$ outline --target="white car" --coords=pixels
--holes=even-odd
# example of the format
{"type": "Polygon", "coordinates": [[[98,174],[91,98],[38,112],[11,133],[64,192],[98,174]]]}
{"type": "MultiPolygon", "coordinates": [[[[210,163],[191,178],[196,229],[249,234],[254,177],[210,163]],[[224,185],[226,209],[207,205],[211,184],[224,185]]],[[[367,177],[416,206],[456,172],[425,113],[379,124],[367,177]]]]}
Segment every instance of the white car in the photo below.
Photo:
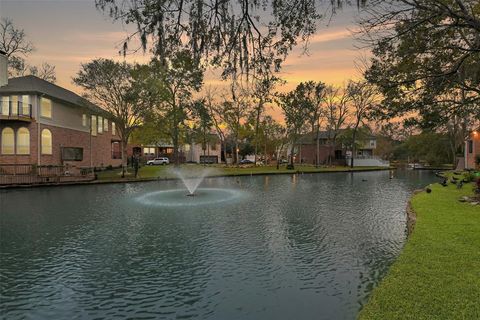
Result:
{"type": "Polygon", "coordinates": [[[147,165],[165,165],[169,164],[169,159],[165,157],[160,157],[162,158],[156,158],[152,160],[147,161],[147,165]]]}

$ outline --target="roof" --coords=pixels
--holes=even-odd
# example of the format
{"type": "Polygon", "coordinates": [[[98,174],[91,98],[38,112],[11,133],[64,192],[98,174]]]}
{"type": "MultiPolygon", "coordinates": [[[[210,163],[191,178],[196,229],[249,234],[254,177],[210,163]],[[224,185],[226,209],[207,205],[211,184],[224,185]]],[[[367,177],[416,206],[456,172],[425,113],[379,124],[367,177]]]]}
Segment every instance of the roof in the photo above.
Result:
{"type": "MultiPolygon", "coordinates": [[[[298,139],[297,144],[312,144],[316,143],[317,135],[316,131],[312,133],[308,133],[303,135],[298,139]]],[[[326,131],[319,131],[318,136],[319,140],[324,140],[333,139],[334,135],[334,131],[330,130],[326,131]]],[[[367,135],[369,136],[363,136],[361,140],[374,139],[376,139],[376,137],[372,135],[367,135]]],[[[340,129],[339,135],[343,130],[345,129],[340,129]]]]}
{"type": "Polygon", "coordinates": [[[45,95],[53,99],[57,99],[72,105],[86,108],[95,113],[111,116],[108,112],[97,106],[86,99],[73,92],[42,79],[32,75],[25,76],[8,79],[8,84],[4,86],[0,87],[0,94],[4,93],[13,94],[29,93],[34,94],[45,95]]]}

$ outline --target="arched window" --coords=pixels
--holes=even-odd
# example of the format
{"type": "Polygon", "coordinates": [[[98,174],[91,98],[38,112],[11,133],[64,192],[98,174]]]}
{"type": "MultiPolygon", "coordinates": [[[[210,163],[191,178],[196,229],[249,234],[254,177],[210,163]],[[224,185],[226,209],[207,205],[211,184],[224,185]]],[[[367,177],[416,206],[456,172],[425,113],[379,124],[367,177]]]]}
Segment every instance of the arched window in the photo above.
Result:
{"type": "Polygon", "coordinates": [[[14,132],[12,128],[7,127],[2,130],[1,135],[1,153],[4,154],[14,154],[15,150],[15,145],[14,132]]]}
{"type": "Polygon", "coordinates": [[[22,127],[18,129],[17,134],[17,154],[23,155],[27,155],[30,154],[30,134],[28,129],[24,127],[22,127]]]}
{"type": "Polygon", "coordinates": [[[41,152],[42,154],[51,155],[52,153],[52,136],[51,131],[47,129],[43,129],[41,132],[41,152]]]}

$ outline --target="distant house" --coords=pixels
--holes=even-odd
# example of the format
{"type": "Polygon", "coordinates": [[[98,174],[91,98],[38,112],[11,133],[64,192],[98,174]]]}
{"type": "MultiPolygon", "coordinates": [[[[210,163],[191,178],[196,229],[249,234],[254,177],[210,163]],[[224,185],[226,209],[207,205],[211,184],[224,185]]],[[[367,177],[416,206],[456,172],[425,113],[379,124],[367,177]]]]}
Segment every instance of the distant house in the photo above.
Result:
{"type": "Polygon", "coordinates": [[[480,132],[478,131],[473,131],[468,138],[465,143],[465,168],[468,169],[474,169],[478,168],[478,167],[477,163],[476,165],[477,157],[480,157],[480,132]]]}
{"type": "MultiPolygon", "coordinates": [[[[189,162],[202,163],[217,163],[221,162],[221,146],[218,137],[214,134],[210,134],[208,141],[205,146],[200,143],[194,142],[183,144],[179,147],[179,157],[181,163],[189,162]]],[[[173,159],[174,147],[172,143],[164,141],[160,141],[155,144],[132,144],[128,146],[128,154],[130,157],[134,154],[138,154],[146,160],[150,160],[159,157],[168,157],[172,163],[173,159]]]]}
{"type": "MultiPolygon", "coordinates": [[[[330,143],[333,137],[333,131],[321,131],[318,135],[319,157],[319,164],[327,164],[331,158],[331,164],[342,165],[348,165],[352,156],[350,151],[349,151],[339,142],[332,146],[330,143]]],[[[375,151],[377,144],[376,137],[372,135],[368,135],[363,137],[356,142],[359,144],[355,153],[354,159],[354,166],[387,166],[390,164],[375,156],[375,151]]],[[[314,164],[316,163],[317,142],[317,133],[309,133],[300,137],[295,145],[294,159],[295,163],[314,164]]]]}
{"type": "MultiPolygon", "coordinates": [[[[39,166],[52,165],[70,165],[78,167],[88,167],[121,166],[120,140],[117,134],[115,124],[108,113],[85,99],[68,90],[34,76],[26,76],[9,79],[4,75],[0,80],[0,123],[0,165],[13,165],[26,164],[39,166]]],[[[1,72],[6,72],[6,66],[0,68],[1,72]]],[[[7,63],[4,58],[0,63],[7,63]]]]}

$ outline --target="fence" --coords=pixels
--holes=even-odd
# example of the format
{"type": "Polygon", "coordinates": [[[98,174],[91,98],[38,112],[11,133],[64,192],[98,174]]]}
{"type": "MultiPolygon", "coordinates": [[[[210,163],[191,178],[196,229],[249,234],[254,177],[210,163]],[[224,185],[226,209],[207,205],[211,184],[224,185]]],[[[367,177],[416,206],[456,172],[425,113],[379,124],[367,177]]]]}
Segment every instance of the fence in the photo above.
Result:
{"type": "Polygon", "coordinates": [[[95,175],[93,169],[89,168],[69,166],[40,166],[28,164],[2,164],[0,167],[0,185],[12,185],[35,184],[46,184],[70,182],[85,181],[90,181],[95,179],[95,175]]]}

